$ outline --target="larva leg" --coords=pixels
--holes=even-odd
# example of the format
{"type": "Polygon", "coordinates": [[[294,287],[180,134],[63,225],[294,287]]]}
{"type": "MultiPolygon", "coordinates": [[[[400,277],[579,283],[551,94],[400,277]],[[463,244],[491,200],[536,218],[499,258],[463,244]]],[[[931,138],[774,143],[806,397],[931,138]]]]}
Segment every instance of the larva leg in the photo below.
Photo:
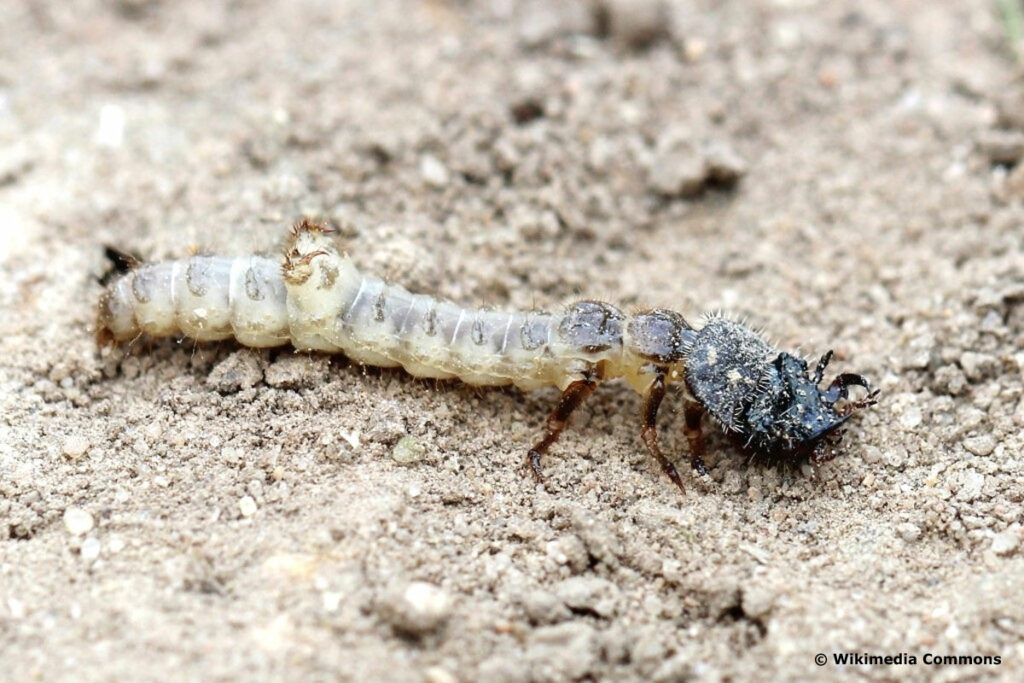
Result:
{"type": "Polygon", "coordinates": [[[539,459],[558,438],[567,425],[571,415],[593,392],[597,385],[596,379],[589,376],[569,384],[563,392],[558,404],[547,419],[545,436],[528,451],[528,461],[534,478],[540,483],[544,482],[539,459]]]}
{"type": "Polygon", "coordinates": [[[689,399],[684,399],[684,433],[688,440],[690,448],[690,460],[691,466],[699,475],[708,475],[707,467],[703,461],[704,445],[701,422],[704,412],[703,406],[699,403],[689,399]]]}
{"type": "Polygon", "coordinates": [[[656,423],[658,410],[665,394],[664,372],[659,371],[650,384],[644,396],[641,412],[641,427],[640,436],[651,454],[658,462],[662,470],[681,491],[685,493],[685,489],[675,466],[662,452],[658,443],[656,423]]]}

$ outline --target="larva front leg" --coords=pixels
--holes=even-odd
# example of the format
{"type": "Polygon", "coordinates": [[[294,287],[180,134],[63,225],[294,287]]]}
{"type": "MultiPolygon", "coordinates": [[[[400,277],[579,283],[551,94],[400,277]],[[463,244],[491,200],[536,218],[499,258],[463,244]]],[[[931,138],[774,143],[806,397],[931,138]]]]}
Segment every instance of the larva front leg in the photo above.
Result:
{"type": "Polygon", "coordinates": [[[527,459],[533,475],[537,482],[543,484],[544,478],[541,470],[540,459],[552,444],[556,442],[567,425],[572,414],[593,392],[597,385],[596,373],[589,373],[582,378],[571,382],[564,390],[557,405],[547,419],[545,436],[528,451],[527,459]]]}
{"type": "Polygon", "coordinates": [[[664,369],[659,368],[653,373],[653,377],[644,395],[641,410],[641,427],[640,436],[649,451],[659,464],[662,470],[681,491],[685,493],[685,489],[675,466],[663,453],[658,443],[656,423],[658,410],[665,395],[665,379],[666,373],[664,369]]]}

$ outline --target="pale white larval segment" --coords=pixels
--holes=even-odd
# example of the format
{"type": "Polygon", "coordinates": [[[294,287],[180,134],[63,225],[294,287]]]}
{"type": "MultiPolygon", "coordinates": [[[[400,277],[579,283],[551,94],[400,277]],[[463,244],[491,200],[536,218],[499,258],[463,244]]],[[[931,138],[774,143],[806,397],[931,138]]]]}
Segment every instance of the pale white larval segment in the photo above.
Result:
{"type": "Polygon", "coordinates": [[[101,301],[99,320],[101,334],[106,333],[116,341],[130,340],[144,333],[154,337],[183,334],[199,341],[210,341],[233,338],[248,346],[259,347],[278,346],[290,342],[286,304],[286,293],[278,262],[260,257],[233,258],[206,256],[196,256],[186,259],[142,265],[118,278],[109,286],[101,301]]]}
{"type": "Polygon", "coordinates": [[[232,311],[231,326],[238,342],[246,346],[259,347],[271,347],[286,344],[291,340],[286,302],[287,295],[282,278],[279,261],[254,256],[234,259],[231,273],[230,306],[232,311]]]}

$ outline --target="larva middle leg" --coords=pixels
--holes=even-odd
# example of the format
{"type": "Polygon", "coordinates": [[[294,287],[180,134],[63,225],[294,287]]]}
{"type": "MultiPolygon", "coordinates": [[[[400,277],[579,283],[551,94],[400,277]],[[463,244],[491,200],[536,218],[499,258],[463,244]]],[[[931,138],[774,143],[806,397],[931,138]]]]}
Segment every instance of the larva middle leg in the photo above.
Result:
{"type": "Polygon", "coordinates": [[[547,419],[545,436],[527,452],[528,463],[536,481],[543,484],[544,478],[541,469],[540,458],[559,437],[566,427],[572,414],[593,392],[597,386],[596,375],[591,374],[568,384],[563,392],[557,405],[547,419]]]}
{"type": "Polygon", "coordinates": [[[666,392],[665,378],[667,373],[662,369],[657,369],[644,395],[641,411],[641,427],[640,436],[652,456],[656,459],[665,475],[685,494],[685,489],[675,466],[663,453],[659,445],[656,424],[658,411],[666,392]]]}

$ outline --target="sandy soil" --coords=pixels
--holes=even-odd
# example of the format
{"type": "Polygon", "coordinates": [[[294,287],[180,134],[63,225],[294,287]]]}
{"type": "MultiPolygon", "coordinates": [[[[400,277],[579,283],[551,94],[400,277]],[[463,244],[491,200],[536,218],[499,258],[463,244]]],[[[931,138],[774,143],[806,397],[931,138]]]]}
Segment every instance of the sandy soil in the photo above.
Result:
{"type": "MultiPolygon", "coordinates": [[[[991,2],[674,1],[659,18],[658,3],[586,2],[174,2],[140,1],[14,2],[0,4],[0,674],[6,680],[300,680],[495,681],[869,678],[1020,680],[1024,673],[1024,558],[1021,505],[1024,350],[1024,101],[991,2]],[[168,341],[99,353],[91,335],[105,243],[158,259],[199,249],[232,254],[274,250],[289,222],[304,213],[324,216],[338,225],[358,263],[414,287],[472,303],[554,307],[579,295],[674,308],[691,317],[719,307],[763,324],[783,346],[838,353],[834,369],[866,373],[883,389],[882,401],[848,430],[844,456],[814,472],[750,468],[724,438],[711,438],[711,477],[681,495],[656,470],[637,439],[638,396],[611,384],[589,401],[545,464],[552,485],[544,492],[523,474],[524,448],[538,436],[556,394],[443,387],[333,359],[168,341]],[[815,666],[814,655],[845,652],[916,656],[917,665],[815,666]],[[1000,656],[1000,665],[925,665],[924,654],[1000,656]]],[[[665,440],[686,461],[676,396],[662,417],[665,440]]]]}

